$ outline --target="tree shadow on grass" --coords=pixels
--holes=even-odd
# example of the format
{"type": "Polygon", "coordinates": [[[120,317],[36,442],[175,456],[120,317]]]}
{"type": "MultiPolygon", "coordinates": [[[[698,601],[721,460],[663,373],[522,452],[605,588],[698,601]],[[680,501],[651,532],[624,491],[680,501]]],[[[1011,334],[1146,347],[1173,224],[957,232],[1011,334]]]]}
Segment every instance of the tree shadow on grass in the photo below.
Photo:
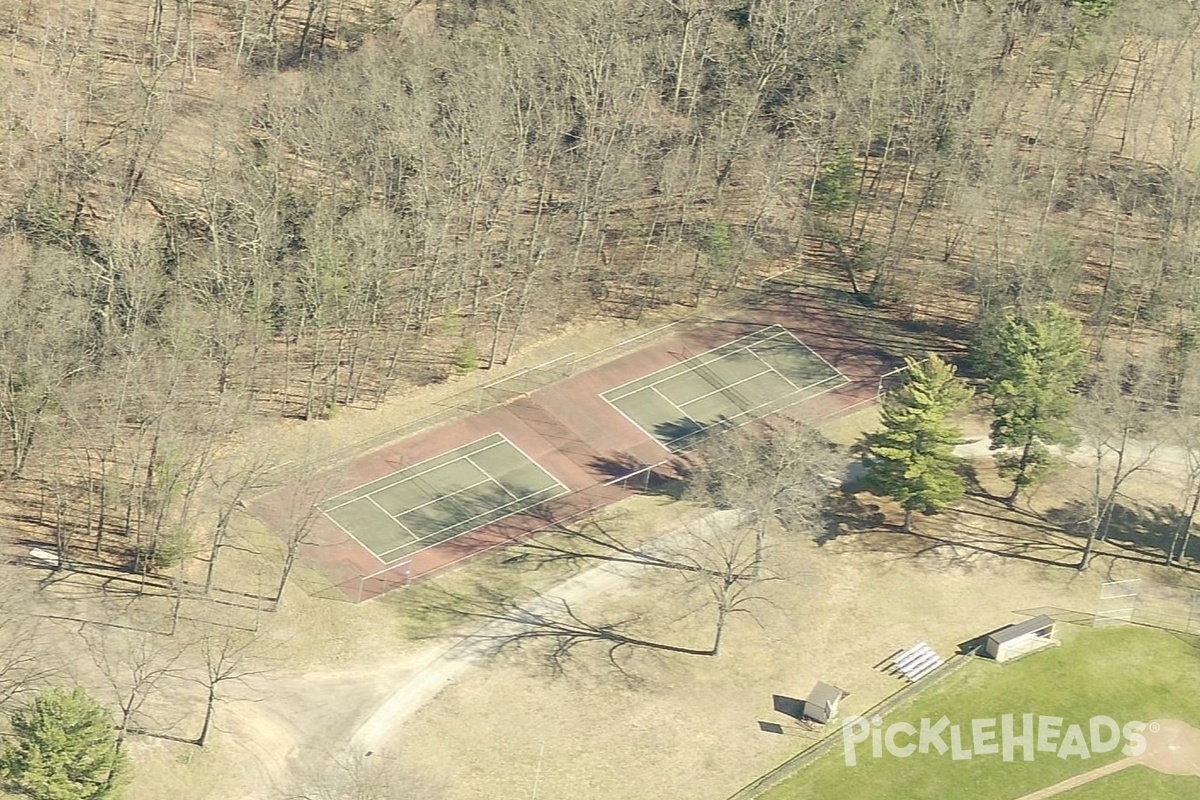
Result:
{"type": "Polygon", "coordinates": [[[693,644],[659,637],[648,631],[656,630],[654,611],[609,612],[592,610],[585,614],[581,609],[587,602],[578,603],[552,595],[522,599],[478,584],[466,592],[434,590],[428,595],[420,610],[456,623],[451,629],[418,637],[433,640],[450,640],[456,658],[491,658],[507,652],[527,651],[553,675],[563,677],[569,664],[576,663],[581,652],[594,649],[592,664],[596,655],[618,674],[631,681],[637,681],[637,675],[630,670],[629,654],[635,652],[679,656],[715,657],[719,652],[719,631],[710,643],[704,641],[702,633],[693,644]]]}
{"type": "Polygon", "coordinates": [[[912,532],[903,532],[899,525],[888,521],[880,506],[873,503],[865,503],[857,496],[844,492],[831,498],[826,528],[815,540],[820,546],[838,539],[859,536],[865,550],[879,554],[890,554],[899,559],[913,560],[934,555],[960,566],[974,566],[979,559],[990,556],[1032,562],[1055,567],[1074,567],[1078,545],[1051,525],[1031,521],[1029,512],[1013,512],[1001,505],[993,509],[979,503],[947,509],[935,515],[918,515],[912,532]],[[1036,535],[1026,535],[1019,531],[1032,527],[1036,535]]]}
{"type": "Polygon", "coordinates": [[[1035,512],[1018,508],[1012,508],[1001,502],[991,503],[982,501],[977,504],[983,508],[960,506],[952,509],[952,513],[962,514],[966,516],[992,520],[1011,525],[1016,525],[1043,533],[1058,536],[1061,544],[1067,547],[1068,543],[1063,536],[1063,528],[1045,520],[1044,516],[1035,512]]]}
{"type": "MultiPolygon", "coordinates": [[[[1175,504],[1155,505],[1118,503],[1112,508],[1103,539],[1097,539],[1098,548],[1095,558],[1107,558],[1159,565],[1164,565],[1169,551],[1184,521],[1181,511],[1175,504]]],[[[1078,546],[1082,547],[1088,533],[1092,510],[1086,502],[1074,501],[1046,512],[1043,518],[1078,541],[1078,546]]],[[[1171,565],[1191,572],[1200,572],[1194,565],[1200,557],[1200,538],[1194,533],[1189,542],[1185,553],[1176,552],[1176,558],[1183,562],[1171,565]]],[[[1182,538],[1174,544],[1177,551],[1182,547],[1182,538]]]]}
{"type": "Polygon", "coordinates": [[[819,531],[814,540],[819,547],[836,540],[886,528],[897,529],[887,523],[885,515],[878,504],[865,504],[849,491],[831,494],[825,509],[825,524],[823,529],[819,531]]]}
{"type": "MultiPolygon", "coordinates": [[[[912,533],[902,533],[899,526],[888,521],[879,504],[865,502],[849,490],[833,496],[828,507],[825,528],[814,538],[818,546],[853,536],[860,537],[866,550],[912,559],[936,554],[962,567],[983,556],[995,556],[1075,570],[1088,533],[1091,510],[1086,502],[1073,502],[1043,513],[1019,507],[1015,508],[978,486],[977,475],[968,463],[965,471],[969,489],[966,499],[936,516],[948,522],[933,523],[931,517],[917,516],[912,533]]],[[[1149,506],[1117,504],[1112,511],[1105,542],[1100,543],[1092,562],[1106,563],[1110,572],[1117,561],[1136,562],[1162,566],[1182,522],[1180,511],[1175,505],[1149,506]]],[[[1180,563],[1172,565],[1188,572],[1200,573],[1200,531],[1194,534],[1180,563]]]]}
{"type": "Polygon", "coordinates": [[[983,485],[980,479],[977,465],[969,461],[963,461],[960,465],[958,471],[964,481],[966,496],[978,498],[984,501],[1001,501],[1005,499],[993,493],[983,485]]]}
{"type": "Polygon", "coordinates": [[[942,535],[923,531],[918,528],[908,535],[921,543],[913,556],[926,556],[936,553],[956,566],[975,566],[978,559],[989,556],[1040,564],[1045,566],[1074,569],[1077,562],[1072,551],[1055,542],[1041,542],[1014,535],[994,531],[979,525],[965,524],[960,520],[955,527],[960,530],[966,527],[971,533],[971,537],[942,535]],[[1064,561],[1064,553],[1070,554],[1064,561]]]}
{"type": "Polygon", "coordinates": [[[1007,519],[1017,524],[1027,524],[1037,526],[1038,522],[1043,520],[1042,514],[1027,507],[1023,507],[1018,503],[1009,504],[1007,492],[996,493],[982,483],[977,465],[969,461],[961,463],[958,471],[964,480],[965,488],[964,496],[979,503],[996,508],[996,519],[1007,519]]]}

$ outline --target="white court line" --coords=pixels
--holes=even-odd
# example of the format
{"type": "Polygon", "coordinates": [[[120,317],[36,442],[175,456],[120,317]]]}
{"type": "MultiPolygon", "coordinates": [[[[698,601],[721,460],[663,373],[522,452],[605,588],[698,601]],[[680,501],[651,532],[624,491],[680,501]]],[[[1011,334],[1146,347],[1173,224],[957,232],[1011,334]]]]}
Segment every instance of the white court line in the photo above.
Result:
{"type": "MultiPolygon", "coordinates": [[[[844,376],[839,370],[826,359],[814,350],[792,332],[784,327],[783,331],[787,334],[798,344],[823,363],[838,376],[849,382],[849,379],[844,376]]],[[[809,386],[816,386],[825,381],[817,381],[809,386]]]]}
{"type": "MultiPolygon", "coordinates": [[[[503,441],[477,451],[471,455],[506,443],[530,464],[540,470],[552,483],[545,487],[518,498],[488,471],[471,461],[472,466],[488,478],[471,487],[482,485],[490,481],[502,487],[514,500],[446,526],[432,533],[416,538],[417,543],[434,539],[449,529],[477,520],[491,514],[511,508],[549,490],[557,488],[556,492],[525,507],[519,507],[478,525],[471,527],[444,539],[438,539],[423,547],[408,553],[410,555],[472,531],[484,525],[491,524],[523,511],[528,507],[557,498],[570,493],[570,489],[521,448],[500,431],[492,436],[498,436],[503,441]]],[[[409,545],[401,545],[383,553],[384,557],[404,548],[409,545]]],[[[469,456],[462,456],[463,459],[470,461],[469,456]]]]}
{"type": "Polygon", "coordinates": [[[376,501],[369,495],[367,495],[359,499],[365,499],[372,504],[387,516],[394,519],[393,515],[385,509],[376,501]]]}
{"type": "Polygon", "coordinates": [[[467,457],[487,450],[500,445],[502,441],[483,447],[477,448],[464,455],[458,456],[441,464],[409,474],[389,484],[344,502],[333,505],[326,505],[331,501],[352,493],[359,491],[365,486],[369,486],[381,480],[408,472],[430,462],[445,457],[447,454],[466,449],[497,436],[504,441],[508,441],[503,435],[497,432],[460,446],[407,467],[396,471],[391,475],[361,484],[356,487],[329,498],[320,504],[323,511],[330,511],[347,504],[354,502],[362,497],[392,488],[399,484],[457,462],[467,457]]]}
{"type": "Polygon", "coordinates": [[[686,418],[694,424],[699,425],[700,423],[690,415],[684,409],[681,405],[676,403],[657,389],[657,385],[653,385],[648,388],[673,407],[686,418]]]}
{"type": "Polygon", "coordinates": [[[394,520],[394,515],[393,515],[385,509],[376,501],[369,495],[367,495],[361,498],[366,500],[373,505],[378,509],[385,515],[390,518],[394,520]]]}
{"type": "Polygon", "coordinates": [[[757,359],[769,370],[775,373],[787,383],[796,391],[801,391],[802,388],[773,366],[756,353],[752,348],[747,348],[747,352],[748,352],[757,359]]]}
{"type": "MultiPolygon", "coordinates": [[[[525,496],[497,506],[446,526],[424,538],[431,538],[448,530],[487,516],[498,511],[504,510],[525,501],[547,490],[543,489],[525,496]]],[[[495,518],[484,524],[497,521],[518,512],[511,511],[495,518]]],[[[475,526],[461,531],[465,533],[480,526],[475,526]]],[[[561,495],[560,493],[546,498],[548,500],[561,495]]],[[[546,487],[549,489],[554,487],[546,487]]]]}
{"type": "MultiPolygon", "coordinates": [[[[469,460],[468,455],[462,455],[438,465],[421,470],[414,474],[407,474],[388,484],[372,491],[334,505],[328,505],[328,501],[317,505],[318,510],[341,531],[384,565],[388,565],[387,556],[410,545],[404,544],[382,552],[377,552],[335,519],[331,512],[348,505],[365,499],[373,504],[415,542],[423,540],[406,525],[388,512],[374,500],[373,495],[381,491],[385,491],[407,481],[462,460],[469,460]]],[[[512,444],[503,434],[496,432],[410,466],[397,471],[392,475],[401,475],[430,462],[443,458],[449,453],[474,447],[470,454],[482,452],[505,443],[512,444]],[[493,439],[497,441],[482,447],[475,446],[493,439]]],[[[384,478],[366,482],[330,498],[331,501],[360,491],[364,487],[388,478],[384,478]]],[[[493,480],[484,470],[478,470],[493,480]]]]}
{"type": "MultiPolygon", "coordinates": [[[[740,346],[711,359],[706,360],[705,356],[729,347],[743,340],[758,335],[753,333],[690,357],[681,363],[668,366],[638,380],[644,380],[664,372],[677,369],[681,366],[687,366],[686,370],[660,378],[641,388],[629,392],[612,399],[619,400],[637,393],[645,388],[656,387],[665,382],[690,373],[699,373],[698,369],[689,365],[694,363],[700,366],[708,366],[741,353],[746,352],[758,357],[753,348],[759,345],[767,343],[786,335],[790,336],[802,346],[808,348],[786,329],[777,325],[761,329],[758,333],[773,328],[779,328],[779,331],[767,337],[763,337],[752,343],[740,346]]],[[[775,370],[771,365],[764,362],[769,370],[775,370]]],[[[633,381],[623,385],[629,385],[638,381],[633,381]]],[[[707,382],[712,383],[708,379],[701,376],[707,382]]],[[[616,390],[609,390],[606,395],[616,390]]],[[[791,385],[796,386],[792,382],[788,381],[791,385]]]]}
{"type": "MultiPolygon", "coordinates": [[[[779,332],[760,339],[761,342],[769,341],[785,333],[791,334],[787,329],[777,324],[764,327],[756,332],[742,336],[723,344],[698,353],[681,363],[685,366],[688,361],[699,359],[706,355],[732,346],[747,339],[758,337],[765,331],[778,328],[779,332]]],[[[603,393],[602,397],[611,401],[619,400],[644,388],[649,388],[674,376],[654,381],[649,385],[610,399],[608,396],[628,386],[640,382],[664,372],[677,369],[682,365],[677,363],[611,388],[603,393]]],[[[745,345],[733,349],[736,353],[753,345],[745,345]]],[[[681,375],[688,371],[695,371],[690,369],[679,373],[681,375]]]]}
{"type": "MultiPolygon", "coordinates": [[[[538,494],[554,488],[550,486],[504,504],[496,506],[488,510],[451,524],[418,539],[418,543],[434,539],[429,545],[407,553],[411,556],[420,551],[457,537],[521,512],[532,506],[570,493],[569,489],[559,483],[561,490],[529,505],[516,508],[491,519],[458,532],[450,536],[441,539],[435,538],[446,531],[466,523],[470,523],[485,517],[498,511],[503,511],[526,501],[538,494]]],[[[409,546],[401,545],[384,553],[385,556],[409,546]]]]}
{"type": "MultiPolygon", "coordinates": [[[[841,372],[784,326],[775,324],[695,355],[680,364],[674,364],[642,377],[613,388],[599,395],[619,413],[638,428],[662,445],[654,434],[616,405],[617,402],[649,388],[703,430],[713,426],[702,425],[685,412],[686,406],[767,374],[774,373],[794,390],[741,412],[731,419],[736,419],[797,394],[839,378],[844,382],[849,381],[841,372]],[[729,384],[681,404],[673,401],[656,388],[662,383],[698,369],[689,367],[686,372],[674,372],[680,366],[687,366],[690,362],[703,366],[711,365],[742,352],[747,352],[758,360],[766,367],[765,371],[729,384]],[[801,387],[760,356],[754,348],[783,337],[798,345],[822,363],[832,372],[830,376],[801,387]],[[613,395],[625,387],[633,385],[667,372],[671,373],[629,392],[613,395]],[[727,351],[712,359],[705,360],[705,356],[721,350],[727,351]],[[730,349],[734,345],[750,339],[755,341],[730,349]],[[766,331],[772,331],[771,335],[763,336],[766,331]]],[[[670,447],[663,445],[669,452],[670,447]]]]}
{"type": "MultiPolygon", "coordinates": [[[[377,553],[354,534],[342,525],[326,511],[321,510],[321,513],[340,530],[356,543],[364,550],[379,561],[382,566],[388,566],[390,562],[385,560],[385,556],[401,548],[395,548],[381,553],[377,553]]],[[[412,535],[410,531],[397,521],[392,518],[392,521],[399,525],[412,535]]]]}
{"type": "MultiPolygon", "coordinates": [[[[549,500],[571,491],[565,485],[518,446],[510,440],[502,433],[498,433],[502,438],[528,462],[536,467],[551,480],[553,484],[518,498],[514,495],[486,470],[474,465],[478,469],[492,481],[503,488],[514,500],[486,511],[444,527],[430,536],[435,536],[453,527],[478,519],[496,511],[502,510],[527,500],[556,486],[560,491],[544,499],[549,500]]],[[[513,511],[494,519],[492,522],[498,521],[519,511],[513,511]]]]}
{"type": "MultiPolygon", "coordinates": [[[[669,453],[673,452],[655,436],[642,425],[631,417],[618,406],[616,405],[615,401],[609,399],[603,395],[599,396],[611,406],[613,410],[625,419],[638,430],[649,436],[652,441],[658,445],[665,451],[669,453]]],[[[638,392],[634,392],[624,396],[627,397],[631,396],[638,392]]]]}
{"type": "MultiPolygon", "coordinates": [[[[689,405],[717,394],[723,394],[727,389],[731,389],[744,383],[758,378],[764,375],[768,375],[775,371],[770,368],[752,376],[727,384],[708,393],[688,401],[679,406],[682,411],[682,406],[689,405]]],[[[796,386],[789,381],[789,385],[796,386]]]]}
{"type": "Polygon", "coordinates": [[[385,565],[389,562],[384,561],[381,557],[363,543],[360,539],[339,523],[339,522],[326,512],[322,511],[321,513],[340,530],[360,546],[383,564],[385,565]]]}
{"type": "MultiPolygon", "coordinates": [[[[799,390],[765,402],[724,420],[726,422],[742,421],[735,423],[734,428],[750,422],[761,418],[767,415],[755,416],[756,412],[773,404],[784,400],[789,401],[769,413],[779,413],[799,402],[807,402],[837,389],[849,381],[839,374],[811,384],[799,390]],[[803,392],[834,380],[839,377],[843,377],[843,381],[819,392],[800,399],[791,399],[803,392]]],[[[701,432],[716,426],[717,422],[712,425],[702,426],[696,432],[679,437],[671,442],[673,444],[701,432]]]]}
{"type": "Polygon", "coordinates": [[[506,486],[495,478],[485,469],[481,467],[470,458],[470,456],[465,456],[466,459],[472,466],[498,486],[514,500],[518,499],[516,495],[511,492],[506,486]]]}
{"type": "Polygon", "coordinates": [[[397,524],[412,537],[414,541],[419,541],[419,537],[409,527],[393,515],[392,519],[397,524]]]}
{"type": "MultiPolygon", "coordinates": [[[[696,426],[698,430],[704,430],[713,426],[702,424],[688,413],[683,406],[685,406],[723,392],[728,389],[747,381],[751,380],[776,371],[772,369],[764,362],[768,369],[749,377],[721,387],[701,396],[692,399],[682,404],[677,403],[669,398],[658,389],[658,385],[666,380],[672,379],[678,376],[670,376],[662,381],[658,381],[622,396],[611,400],[605,394],[600,397],[605,400],[624,417],[632,423],[640,430],[648,435],[668,452],[672,452],[668,446],[664,444],[653,432],[649,430],[632,418],[616,405],[616,401],[627,398],[646,390],[652,391],[696,426]]],[[[709,362],[710,364],[749,348],[742,348],[722,356],[709,362]]],[[[672,442],[677,441],[691,434],[686,434],[670,441],[672,442]]],[[[689,368],[688,372],[698,373],[697,370],[689,368]]],[[[687,360],[690,361],[699,358],[699,355],[687,360]]],[[[795,386],[796,385],[787,380],[789,385],[795,386]]],[[[762,405],[753,407],[750,411],[760,407],[762,405]]]]}
{"type": "MultiPolygon", "coordinates": [[[[533,458],[521,448],[509,439],[502,431],[497,434],[505,442],[536,467],[550,479],[556,485],[566,491],[569,491],[566,486],[540,464],[537,460],[533,458]]],[[[484,470],[480,470],[486,474],[491,474],[484,470]]]]}
{"type": "Polygon", "coordinates": [[[398,525],[415,540],[418,539],[411,530],[394,515],[389,512],[384,508],[370,495],[366,495],[362,499],[366,499],[377,508],[392,521],[398,525]]]}
{"type": "Polygon", "coordinates": [[[473,484],[455,491],[442,495],[413,507],[406,509],[395,516],[402,516],[414,512],[431,505],[441,502],[458,494],[468,491],[477,487],[495,481],[489,475],[484,479],[473,484]]]}
{"type": "MultiPolygon", "coordinates": [[[[354,502],[365,497],[369,497],[388,490],[404,483],[415,480],[430,473],[455,464],[467,459],[469,455],[461,455],[453,459],[415,473],[408,474],[385,486],[380,487],[358,497],[330,507],[329,511],[354,502]]],[[[482,452],[500,446],[503,442],[498,442],[473,451],[472,454],[482,452]]],[[[407,472],[420,464],[397,471],[394,475],[407,472]]],[[[419,463],[424,463],[445,457],[446,453],[440,455],[419,463]]],[[[360,489],[364,486],[370,486],[372,482],[356,487],[360,489]]],[[[460,449],[470,446],[473,442],[455,449],[460,449]]],[[[456,452],[452,449],[449,453],[456,452]]],[[[352,492],[357,490],[349,490],[352,492]]]]}
{"type": "MultiPolygon", "coordinates": [[[[802,387],[798,386],[776,370],[770,369],[726,386],[683,404],[688,405],[742,383],[773,372],[795,389],[724,419],[727,423],[747,417],[743,422],[736,423],[737,427],[759,417],[752,416],[758,411],[781,401],[787,401],[797,395],[831,381],[842,379],[837,384],[803,399],[807,401],[813,399],[837,388],[848,382],[844,375],[834,369],[835,374],[802,387]]],[[[661,397],[675,407],[697,426],[697,430],[671,440],[668,444],[672,445],[698,433],[714,427],[717,423],[706,425],[702,424],[689,415],[681,406],[671,401],[651,386],[647,387],[655,391],[661,397]]],[[[613,403],[609,401],[618,412],[668,451],[673,452],[668,445],[664,445],[652,432],[631,418],[613,403]]],[[[799,401],[790,401],[776,410],[780,411],[799,401]]]]}
{"type": "Polygon", "coordinates": [[[702,426],[677,404],[664,395],[656,387],[658,383],[655,383],[626,394],[617,399],[609,399],[604,393],[599,396],[608,403],[614,410],[640,431],[645,434],[656,444],[668,453],[674,453],[667,444],[663,443],[655,434],[632,417],[617,405],[617,401],[631,397],[644,391],[652,391],[686,418],[702,429],[702,426]]]}

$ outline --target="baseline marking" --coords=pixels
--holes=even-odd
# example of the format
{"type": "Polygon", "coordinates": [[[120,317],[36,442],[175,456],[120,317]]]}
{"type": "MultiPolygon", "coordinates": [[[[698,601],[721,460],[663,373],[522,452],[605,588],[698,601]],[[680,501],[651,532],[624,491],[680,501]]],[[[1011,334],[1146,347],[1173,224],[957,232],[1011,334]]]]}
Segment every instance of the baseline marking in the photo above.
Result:
{"type": "MultiPolygon", "coordinates": [[[[648,435],[650,439],[661,447],[666,453],[672,453],[672,451],[656,437],[651,434],[640,424],[625,412],[612,400],[600,395],[601,399],[605,400],[612,409],[642,433],[648,435]]],[[[637,393],[635,392],[625,396],[625,398],[637,393]]]]}
{"type": "MultiPolygon", "coordinates": [[[[849,382],[849,379],[844,376],[834,365],[814,350],[802,340],[789,330],[785,328],[784,332],[788,334],[794,341],[823,363],[837,375],[849,382]]],[[[817,385],[822,382],[818,382],[812,385],[817,385]]]]}
{"type": "MultiPolygon", "coordinates": [[[[489,479],[474,485],[481,485],[489,481],[500,486],[514,499],[510,501],[446,526],[422,537],[414,537],[414,542],[397,546],[377,556],[381,561],[392,554],[423,542],[430,542],[407,553],[411,555],[484,526],[521,512],[532,506],[570,493],[570,489],[520,447],[513,442],[501,431],[484,438],[499,437],[500,441],[495,444],[475,451],[456,460],[467,460],[489,479]],[[505,443],[546,476],[551,483],[545,487],[518,498],[488,471],[471,462],[470,456],[505,443]],[[448,537],[437,538],[442,534],[451,529],[474,521],[498,512],[504,512],[485,523],[467,528],[448,537]],[[524,507],[520,505],[539,495],[556,488],[554,493],[524,507]]],[[[446,465],[456,463],[450,460],[446,465]]]]}
{"type": "MultiPolygon", "coordinates": [[[[801,387],[764,361],[768,367],[766,371],[735,382],[683,404],[685,406],[749,380],[752,380],[765,374],[775,373],[789,385],[793,387],[792,391],[761,403],[727,418],[727,421],[735,421],[753,414],[764,408],[780,402],[785,402],[779,407],[780,411],[797,401],[793,400],[797,395],[833,381],[842,380],[833,386],[803,398],[804,401],[811,400],[835,390],[848,380],[844,375],[830,365],[834,374],[801,387]]],[[[617,399],[624,399],[647,389],[652,390],[699,427],[697,431],[675,438],[664,444],[658,437],[619,408],[613,400],[601,395],[617,412],[669,452],[673,452],[669,446],[686,439],[695,434],[715,426],[712,425],[702,425],[689,415],[680,405],[675,403],[658,391],[657,386],[662,380],[625,395],[617,399]]],[[[712,363],[726,356],[722,356],[707,363],[712,363]]],[[[760,362],[764,360],[759,357],[760,362]]]]}
{"type": "MultiPolygon", "coordinates": [[[[364,550],[379,561],[383,565],[388,566],[389,562],[384,557],[399,548],[394,548],[390,550],[379,553],[369,547],[360,539],[329,514],[329,513],[321,509],[321,513],[340,530],[348,536],[364,550]]],[[[392,519],[392,521],[399,525],[412,536],[412,532],[396,520],[392,519]]],[[[401,545],[402,548],[407,545],[401,545]]]]}
{"type": "MultiPolygon", "coordinates": [[[[664,394],[658,389],[656,383],[647,388],[673,407],[687,419],[697,425],[701,424],[689,414],[686,411],[681,405],[676,403],[664,394]]],[[[689,401],[686,405],[693,401],[689,401]]]]}
{"type": "MultiPolygon", "coordinates": [[[[544,490],[540,490],[525,496],[456,522],[418,539],[417,542],[423,542],[434,539],[431,543],[414,551],[410,551],[410,555],[456,537],[470,532],[484,525],[493,523],[512,515],[519,513],[534,504],[504,513],[484,523],[466,528],[448,537],[436,538],[451,529],[474,521],[499,511],[504,511],[539,494],[544,490]]],[[[383,556],[389,555],[412,545],[405,544],[384,552],[383,556]]],[[[544,502],[560,496],[565,493],[561,491],[536,502],[544,502]]],[[[569,491],[563,487],[565,492],[569,491]]]]}
{"type": "Polygon", "coordinates": [[[497,435],[505,442],[536,467],[552,481],[554,486],[555,485],[566,491],[570,491],[566,486],[536,460],[508,438],[503,432],[498,432],[497,435]]]}
{"type": "Polygon", "coordinates": [[[322,511],[326,518],[361,547],[373,556],[385,564],[387,563],[368,547],[352,533],[326,512],[322,511]]]}

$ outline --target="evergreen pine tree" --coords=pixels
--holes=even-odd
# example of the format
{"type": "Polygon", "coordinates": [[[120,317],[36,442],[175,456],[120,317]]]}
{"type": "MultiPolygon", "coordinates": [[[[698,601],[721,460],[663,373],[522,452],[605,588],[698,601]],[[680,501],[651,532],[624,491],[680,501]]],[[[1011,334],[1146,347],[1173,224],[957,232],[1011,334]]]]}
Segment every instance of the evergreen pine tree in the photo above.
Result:
{"type": "Polygon", "coordinates": [[[1009,316],[998,330],[998,357],[991,385],[994,417],[991,428],[992,448],[1007,450],[996,455],[1000,473],[1015,482],[1007,502],[1014,503],[1023,488],[1034,483],[1044,475],[1050,463],[1050,446],[1074,444],[1075,436],[1069,421],[1075,398],[1073,390],[1082,378],[1086,367],[1082,352],[1081,324],[1060,306],[1050,304],[1028,317],[1009,316]]]}
{"type": "Polygon", "coordinates": [[[884,399],[882,410],[882,430],[866,435],[863,441],[868,485],[875,493],[893,498],[905,510],[904,531],[910,531],[913,510],[932,513],[959,498],[964,492],[963,481],[956,471],[958,460],[953,454],[953,447],[961,438],[961,431],[946,420],[949,414],[970,399],[973,393],[956,375],[955,368],[935,355],[920,363],[906,358],[908,372],[904,384],[884,399]]]}
{"type": "Polygon", "coordinates": [[[52,689],[41,693],[28,708],[16,712],[11,717],[12,736],[0,757],[0,775],[18,792],[34,800],[111,800],[119,796],[121,782],[127,767],[125,756],[118,751],[113,723],[109,713],[84,691],[77,689],[52,689]]]}

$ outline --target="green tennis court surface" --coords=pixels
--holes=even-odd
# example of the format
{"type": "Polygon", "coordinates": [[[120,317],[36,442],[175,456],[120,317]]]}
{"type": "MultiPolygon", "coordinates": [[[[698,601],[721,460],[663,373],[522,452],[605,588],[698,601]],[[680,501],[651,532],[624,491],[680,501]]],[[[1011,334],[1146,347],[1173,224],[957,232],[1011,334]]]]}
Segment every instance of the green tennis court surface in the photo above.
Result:
{"type": "Polygon", "coordinates": [[[637,425],[669,448],[679,448],[695,435],[719,424],[742,424],[844,384],[848,379],[782,326],[771,326],[700,354],[652,374],[607,391],[601,396],[637,425]]]}
{"type": "Polygon", "coordinates": [[[567,488],[501,434],[497,433],[417,464],[322,502],[318,507],[350,535],[385,562],[394,561],[568,492],[567,488]]]}

